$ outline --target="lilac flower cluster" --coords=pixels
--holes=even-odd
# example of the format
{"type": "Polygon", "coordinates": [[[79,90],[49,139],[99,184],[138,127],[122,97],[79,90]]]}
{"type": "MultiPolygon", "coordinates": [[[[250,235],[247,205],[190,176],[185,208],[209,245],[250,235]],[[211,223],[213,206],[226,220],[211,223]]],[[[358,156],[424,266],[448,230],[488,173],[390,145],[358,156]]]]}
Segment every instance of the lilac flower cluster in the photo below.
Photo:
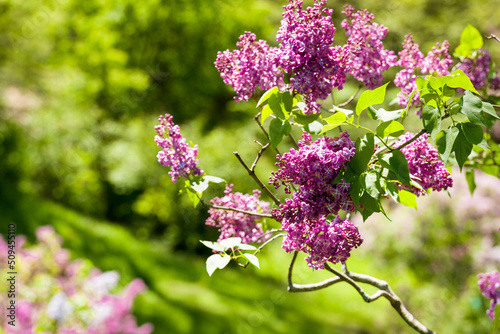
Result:
{"type": "Polygon", "coordinates": [[[495,306],[500,303],[500,276],[498,272],[494,270],[494,272],[478,274],[479,282],[478,280],[478,285],[484,297],[491,299],[490,309],[486,311],[487,314],[492,321],[496,320],[495,319],[495,306]]]}
{"type": "MultiPolygon", "coordinates": [[[[210,217],[206,221],[206,225],[217,227],[221,233],[218,239],[220,241],[232,237],[240,237],[243,243],[250,243],[258,241],[265,241],[265,236],[261,224],[255,222],[259,217],[246,214],[240,212],[210,208],[209,213],[210,217]]],[[[237,209],[252,212],[266,214],[270,213],[270,208],[269,203],[259,200],[261,193],[259,190],[254,190],[253,195],[247,194],[243,194],[239,192],[233,193],[233,185],[227,185],[224,192],[225,196],[221,198],[216,197],[210,201],[214,205],[237,209]]]]}
{"type": "Polygon", "coordinates": [[[489,51],[484,49],[478,49],[475,58],[464,58],[458,65],[458,69],[463,71],[470,79],[477,91],[487,85],[488,75],[489,69],[490,71],[491,57],[489,51]]]}
{"type": "MultiPolygon", "coordinates": [[[[416,70],[419,69],[422,74],[431,74],[436,73],[440,76],[449,75],[449,68],[453,62],[449,54],[449,42],[445,40],[442,45],[439,43],[429,51],[425,59],[419,50],[419,46],[414,42],[411,34],[407,34],[403,43],[403,50],[398,53],[400,58],[397,65],[405,68],[396,74],[394,83],[398,87],[402,89],[398,96],[400,106],[407,106],[411,92],[417,88],[415,82],[417,75],[416,70]]],[[[417,92],[412,99],[411,104],[418,104],[420,99],[417,92]]]]}
{"type": "Polygon", "coordinates": [[[397,64],[397,56],[391,51],[384,48],[382,41],[385,38],[388,28],[382,25],[376,23],[372,23],[374,16],[365,9],[354,13],[354,7],[345,4],[343,14],[347,17],[342,22],[342,28],[344,28],[348,37],[347,46],[350,52],[350,56],[351,62],[349,68],[349,73],[357,80],[364,83],[370,90],[381,85],[383,78],[382,73],[397,64]]]}
{"type": "Polygon", "coordinates": [[[168,174],[171,176],[173,182],[176,183],[177,179],[180,177],[188,178],[189,175],[203,175],[204,172],[197,167],[198,161],[196,158],[198,153],[198,146],[190,147],[180,133],[180,127],[172,122],[172,115],[166,114],[159,117],[159,123],[161,124],[155,126],[156,133],[155,140],[158,146],[162,148],[157,155],[158,162],[164,166],[171,167],[171,169],[168,174]]]}
{"type": "Polygon", "coordinates": [[[334,183],[339,173],[355,153],[355,145],[349,138],[348,134],[344,131],[339,137],[333,138],[324,136],[312,143],[311,134],[303,133],[303,139],[298,142],[299,150],[291,149],[281,157],[277,156],[278,161],[276,165],[281,167],[277,172],[273,172],[270,180],[277,189],[283,184],[286,193],[291,193],[292,184],[298,185],[299,189],[293,192],[292,198],[287,198],[279,208],[273,210],[273,215],[288,233],[283,242],[283,248],[288,251],[303,251],[309,254],[308,265],[315,269],[323,268],[324,262],[329,261],[335,263],[339,261],[344,262],[350,255],[351,249],[360,245],[362,241],[356,227],[347,221],[342,221],[337,216],[332,223],[328,223],[325,217],[329,215],[337,215],[339,210],[354,211],[354,206],[349,193],[349,185],[343,180],[339,183],[334,183]]]}
{"type": "Polygon", "coordinates": [[[291,149],[281,157],[277,156],[278,161],[276,165],[282,168],[273,173],[270,179],[276,189],[284,184],[286,193],[290,193],[292,183],[298,185],[299,189],[293,193],[292,199],[287,199],[280,207],[279,213],[275,213],[279,220],[286,219],[290,221],[297,222],[307,219],[314,219],[331,214],[337,214],[339,210],[355,211],[349,193],[349,185],[344,182],[334,183],[339,173],[355,153],[355,145],[350,139],[347,132],[342,133],[339,137],[333,138],[324,136],[312,143],[310,134],[303,132],[303,139],[298,142],[299,150],[291,149]]]}
{"type": "Polygon", "coordinates": [[[233,87],[237,95],[235,101],[247,101],[253,95],[258,85],[261,90],[267,90],[275,86],[283,86],[282,72],[275,66],[276,48],[268,46],[265,40],[256,41],[256,35],[250,32],[247,32],[239,37],[239,41],[236,45],[239,49],[231,51],[227,50],[223,52],[219,51],[215,63],[215,67],[219,71],[224,83],[233,87]]]}
{"type": "Polygon", "coordinates": [[[336,216],[332,222],[328,223],[325,217],[321,217],[314,221],[308,220],[298,223],[283,222],[283,228],[289,233],[284,238],[282,247],[288,252],[293,251],[302,251],[309,255],[306,259],[308,266],[314,269],[324,269],[324,264],[328,261],[333,263],[344,262],[350,257],[351,250],[360,246],[363,240],[360,235],[357,227],[347,220],[343,220],[336,216]]]}
{"type": "MultiPolygon", "coordinates": [[[[439,158],[436,148],[427,142],[428,138],[428,134],[423,134],[411,143],[399,149],[405,156],[408,162],[409,170],[411,175],[421,186],[424,190],[412,186],[410,187],[402,185],[401,188],[410,190],[418,196],[426,194],[425,189],[430,189],[437,191],[446,190],[454,184],[450,173],[445,167],[443,163],[439,158]]],[[[398,138],[392,147],[398,148],[414,137],[414,134],[408,132],[398,138]]]]}
{"type": "MultiPolygon", "coordinates": [[[[134,297],[146,288],[142,280],[136,278],[119,294],[109,293],[118,284],[119,274],[113,271],[103,273],[99,270],[90,266],[88,261],[79,260],[70,261],[69,252],[61,247],[62,241],[51,226],[42,226],[36,232],[38,243],[29,248],[25,247],[25,238],[21,236],[16,237],[16,252],[23,267],[17,278],[16,309],[17,319],[15,327],[8,325],[9,318],[3,316],[2,323],[8,333],[47,333],[74,334],[84,333],[89,334],[110,334],[127,333],[148,334],[153,332],[152,324],[137,326],[135,318],[131,313],[134,297]],[[53,326],[57,322],[57,329],[53,326]]],[[[7,243],[0,236],[0,258],[8,251],[7,243]]],[[[0,261],[0,270],[7,272],[7,259],[0,261]]],[[[1,293],[0,304],[5,305],[7,293],[1,293]]]]}
{"type": "Polygon", "coordinates": [[[336,30],[331,20],[332,10],[327,8],[323,8],[326,4],[326,0],[315,0],[314,7],[309,7],[305,10],[302,9],[303,0],[290,0],[290,4],[285,6],[282,20],[276,38],[280,43],[276,61],[277,67],[283,69],[291,78],[291,88],[304,96],[306,104],[306,113],[310,114],[319,112],[319,105],[316,100],[327,98],[334,87],[342,88],[346,78],[346,63],[348,54],[346,47],[330,47],[334,41],[333,34],[336,30]]]}

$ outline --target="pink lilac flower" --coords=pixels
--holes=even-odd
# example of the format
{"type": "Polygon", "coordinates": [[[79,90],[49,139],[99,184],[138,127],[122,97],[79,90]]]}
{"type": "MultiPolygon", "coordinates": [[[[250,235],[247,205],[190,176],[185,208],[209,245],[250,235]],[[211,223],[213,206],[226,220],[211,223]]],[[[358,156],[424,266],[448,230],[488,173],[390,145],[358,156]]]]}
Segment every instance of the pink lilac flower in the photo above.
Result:
{"type": "Polygon", "coordinates": [[[388,28],[377,23],[372,23],[374,16],[365,9],[354,13],[354,7],[345,4],[343,14],[347,17],[342,22],[342,28],[344,28],[348,37],[347,46],[350,52],[351,63],[350,64],[349,73],[357,80],[364,83],[370,90],[382,84],[383,78],[382,73],[397,64],[397,56],[391,51],[384,48],[382,41],[385,38],[388,28]]]}
{"type": "Polygon", "coordinates": [[[286,193],[290,193],[292,184],[300,186],[293,194],[291,199],[286,199],[284,204],[280,204],[280,208],[273,213],[279,220],[286,219],[297,222],[307,219],[315,220],[322,216],[332,214],[336,215],[339,210],[355,211],[349,193],[349,185],[343,180],[339,183],[334,183],[339,173],[355,153],[355,146],[346,132],[335,138],[324,136],[312,143],[311,135],[304,131],[303,139],[298,142],[298,150],[293,149],[281,156],[277,156],[278,161],[276,165],[280,168],[277,172],[273,172],[270,180],[277,189],[283,184],[286,193]]]}
{"type": "MultiPolygon", "coordinates": [[[[208,212],[210,216],[206,221],[206,225],[217,227],[221,233],[218,239],[220,241],[232,237],[240,237],[243,243],[249,243],[265,240],[264,232],[260,223],[256,222],[259,217],[246,214],[240,212],[210,208],[208,212]]],[[[214,205],[232,208],[252,212],[266,214],[270,213],[270,208],[269,203],[259,200],[261,193],[259,190],[254,190],[253,195],[247,194],[243,194],[239,192],[233,193],[233,185],[227,185],[224,192],[225,196],[221,198],[216,197],[210,201],[214,205]]]]}
{"type": "Polygon", "coordinates": [[[449,74],[449,68],[453,62],[448,52],[449,48],[449,43],[446,39],[442,44],[437,43],[437,47],[432,47],[432,50],[428,52],[427,56],[424,59],[421,66],[421,70],[423,74],[428,73],[430,74],[437,73],[438,76],[444,76],[449,74]]]}
{"type": "MultiPolygon", "coordinates": [[[[419,49],[419,45],[414,42],[412,34],[407,34],[403,43],[403,50],[398,53],[399,57],[398,66],[404,67],[404,69],[397,73],[395,77],[394,84],[402,90],[398,94],[399,106],[405,106],[408,104],[409,98],[412,92],[417,89],[415,81],[417,77],[416,71],[421,65],[423,61],[423,55],[419,49]]],[[[411,103],[413,105],[418,104],[420,98],[417,92],[413,97],[411,103]]]]}
{"type": "Polygon", "coordinates": [[[479,282],[478,280],[478,285],[484,297],[491,299],[490,309],[486,311],[487,314],[492,321],[496,320],[495,319],[495,307],[500,301],[500,274],[496,271],[492,271],[494,272],[484,273],[478,274],[479,282]]]}
{"type": "MultiPolygon", "coordinates": [[[[425,189],[431,189],[437,191],[446,190],[454,184],[450,173],[445,167],[443,163],[440,159],[436,148],[427,142],[428,138],[428,134],[423,134],[411,143],[399,149],[405,156],[408,162],[409,170],[412,177],[424,190],[411,186],[411,188],[402,184],[401,189],[408,189],[418,196],[427,194],[425,189]]],[[[408,132],[404,135],[400,136],[393,146],[396,149],[414,137],[414,134],[408,132]]]]}
{"type": "Polygon", "coordinates": [[[186,142],[185,138],[181,136],[179,126],[173,123],[171,115],[166,114],[159,117],[160,124],[155,126],[157,133],[155,140],[158,146],[162,148],[157,155],[158,162],[163,165],[171,168],[168,174],[171,176],[173,182],[176,183],[179,177],[187,178],[191,175],[203,175],[204,172],[197,167],[198,161],[197,157],[198,151],[198,146],[191,147],[186,142]]]}
{"type": "Polygon", "coordinates": [[[474,87],[477,91],[487,85],[488,75],[489,69],[490,71],[491,57],[489,51],[484,49],[477,49],[477,55],[473,58],[466,58],[461,61],[458,65],[457,69],[462,70],[470,79],[474,87]]]}
{"type": "Polygon", "coordinates": [[[283,227],[288,233],[284,238],[282,247],[288,252],[295,251],[302,251],[309,255],[305,260],[311,268],[316,269],[324,269],[324,264],[328,261],[333,263],[344,262],[350,257],[351,250],[360,246],[363,240],[360,235],[357,227],[347,220],[343,220],[336,216],[332,222],[328,223],[325,217],[321,217],[317,220],[305,220],[299,223],[290,223],[284,219],[283,227]]]}
{"type": "Polygon", "coordinates": [[[263,90],[267,90],[275,86],[283,87],[282,72],[275,66],[276,48],[270,46],[263,40],[256,41],[256,35],[250,32],[247,32],[239,37],[239,41],[236,45],[238,49],[231,51],[227,50],[223,52],[219,51],[215,63],[215,67],[219,71],[224,83],[233,87],[237,95],[235,101],[248,101],[258,87],[263,90]]]}
{"type": "Polygon", "coordinates": [[[333,34],[336,30],[331,20],[333,10],[325,8],[326,0],[316,0],[313,7],[302,8],[303,0],[290,0],[290,4],[285,6],[282,20],[276,38],[280,44],[277,52],[276,63],[277,67],[284,70],[291,78],[291,88],[300,94],[304,95],[306,106],[306,113],[310,114],[319,112],[319,105],[316,100],[327,98],[334,87],[342,88],[345,82],[347,54],[345,47],[330,47],[334,41],[333,34]]]}

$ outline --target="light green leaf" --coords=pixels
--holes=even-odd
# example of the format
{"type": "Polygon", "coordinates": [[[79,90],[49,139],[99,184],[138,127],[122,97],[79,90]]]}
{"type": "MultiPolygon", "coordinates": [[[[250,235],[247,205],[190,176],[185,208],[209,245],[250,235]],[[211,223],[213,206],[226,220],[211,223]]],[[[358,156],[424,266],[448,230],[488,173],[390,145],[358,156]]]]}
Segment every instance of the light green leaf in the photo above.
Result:
{"type": "Polygon", "coordinates": [[[318,121],[315,121],[311,123],[304,126],[304,128],[308,133],[313,134],[318,134],[322,133],[323,125],[322,123],[318,121]]]}
{"type": "Polygon", "coordinates": [[[268,100],[270,96],[280,91],[278,89],[277,87],[273,87],[271,88],[265,92],[259,100],[257,104],[257,108],[258,107],[264,102],[268,100]]]}
{"type": "Polygon", "coordinates": [[[365,171],[366,167],[374,153],[374,135],[371,133],[367,133],[365,136],[356,140],[356,150],[355,154],[348,163],[351,167],[357,174],[361,174],[365,171]]]}
{"type": "Polygon", "coordinates": [[[368,90],[362,93],[357,103],[356,108],[356,114],[359,116],[363,110],[367,109],[368,107],[373,105],[382,103],[384,100],[387,86],[389,83],[384,84],[384,85],[377,88],[373,90],[368,90]]]}
{"type": "Polygon", "coordinates": [[[405,109],[401,109],[392,111],[386,111],[385,109],[381,108],[377,110],[371,106],[367,108],[367,110],[370,117],[375,120],[379,120],[383,122],[386,122],[399,119],[402,115],[405,109]]]}
{"type": "Polygon", "coordinates": [[[380,176],[377,172],[373,171],[369,171],[365,176],[364,178],[365,188],[367,193],[372,197],[376,199],[380,199],[381,193],[380,180],[380,176]]]}
{"type": "Polygon", "coordinates": [[[398,136],[405,132],[404,131],[404,126],[400,123],[394,120],[390,121],[387,121],[382,123],[377,127],[376,132],[379,137],[384,138],[391,136],[398,136]]]}
{"type": "Polygon", "coordinates": [[[242,240],[240,237],[230,237],[219,242],[220,245],[226,249],[233,248],[240,245],[242,240]]]}
{"type": "Polygon", "coordinates": [[[462,88],[462,89],[471,91],[477,94],[479,94],[478,93],[474,87],[468,76],[461,70],[457,70],[450,74],[452,78],[447,81],[447,86],[453,88],[462,88]]]}
{"type": "Polygon", "coordinates": [[[482,111],[492,116],[497,119],[500,119],[500,118],[492,105],[492,104],[483,101],[482,104],[482,111]]]}
{"type": "Polygon", "coordinates": [[[465,175],[469,190],[471,194],[471,196],[476,188],[474,169],[467,169],[465,175]]]}
{"type": "Polygon", "coordinates": [[[272,114],[272,109],[270,108],[268,104],[262,109],[261,116],[261,124],[263,125],[265,120],[272,114]]]}
{"type": "Polygon", "coordinates": [[[445,130],[440,131],[436,136],[436,144],[440,155],[444,163],[446,163],[452,151],[456,139],[459,134],[458,128],[452,126],[452,128],[445,130]]]}
{"type": "Polygon", "coordinates": [[[260,266],[258,258],[255,255],[246,253],[244,255],[247,260],[252,264],[258,268],[260,269],[260,266]]]}
{"type": "Polygon", "coordinates": [[[221,256],[220,254],[214,254],[209,257],[206,262],[206,267],[207,273],[208,273],[210,277],[216,269],[223,269],[230,261],[230,256],[228,255],[221,256]]]}
{"type": "Polygon", "coordinates": [[[460,42],[461,45],[465,45],[471,49],[478,49],[482,47],[484,43],[480,32],[474,27],[470,24],[467,24],[467,25],[464,29],[461,35],[460,42]]]}
{"type": "Polygon", "coordinates": [[[327,125],[324,125],[320,133],[321,134],[336,128],[337,127],[343,124],[347,119],[346,115],[342,112],[338,112],[333,115],[324,119],[327,123],[327,125]]]}
{"type": "Polygon", "coordinates": [[[237,246],[239,250],[256,250],[257,248],[255,246],[247,244],[240,244],[237,246]]]}
{"type": "Polygon", "coordinates": [[[399,190],[399,202],[404,205],[413,208],[417,211],[417,202],[416,195],[413,193],[407,190],[401,189],[403,190],[399,190]]]}
{"type": "Polygon", "coordinates": [[[220,244],[216,242],[206,241],[200,240],[201,243],[205,245],[205,246],[209,248],[218,251],[223,252],[225,251],[224,247],[220,244]]]}

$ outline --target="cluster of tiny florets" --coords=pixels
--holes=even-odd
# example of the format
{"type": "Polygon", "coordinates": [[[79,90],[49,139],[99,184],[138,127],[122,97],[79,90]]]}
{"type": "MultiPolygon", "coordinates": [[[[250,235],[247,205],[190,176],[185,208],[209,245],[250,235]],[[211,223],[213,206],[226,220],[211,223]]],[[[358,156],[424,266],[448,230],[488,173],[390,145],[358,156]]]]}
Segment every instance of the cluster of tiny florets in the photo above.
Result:
{"type": "Polygon", "coordinates": [[[312,143],[310,134],[304,132],[303,139],[299,141],[298,150],[293,149],[281,156],[277,156],[278,161],[276,165],[281,169],[272,173],[271,181],[277,189],[284,184],[286,193],[290,193],[292,184],[298,186],[291,199],[287,199],[284,204],[280,204],[280,210],[276,214],[279,220],[285,219],[296,222],[306,219],[316,219],[322,215],[337,214],[341,210],[354,211],[354,207],[349,194],[349,185],[342,180],[339,184],[334,182],[339,173],[355,153],[355,146],[345,131],[340,137],[333,138],[324,136],[312,143]]]}
{"type": "Polygon", "coordinates": [[[490,71],[491,57],[489,51],[482,49],[478,49],[475,58],[465,58],[458,64],[458,69],[463,71],[470,79],[473,85],[477,90],[482,88],[487,85],[488,77],[488,72],[490,71]]]}
{"type": "Polygon", "coordinates": [[[189,175],[203,175],[204,172],[197,167],[198,161],[197,157],[198,151],[198,146],[196,145],[190,147],[180,133],[180,127],[172,122],[172,115],[166,114],[159,117],[159,124],[154,127],[158,134],[155,137],[155,141],[162,150],[158,152],[157,156],[158,162],[164,166],[170,167],[171,169],[168,174],[171,176],[173,182],[175,183],[179,177],[188,178],[189,175]]]}
{"type": "Polygon", "coordinates": [[[295,251],[302,251],[309,255],[305,259],[309,266],[314,269],[323,269],[326,262],[336,263],[340,262],[344,263],[350,256],[351,250],[360,246],[363,241],[360,235],[357,227],[347,220],[343,220],[336,216],[332,222],[328,222],[325,217],[321,217],[316,220],[305,220],[299,223],[294,223],[284,222],[283,227],[288,233],[284,238],[282,247],[288,252],[295,251]]]}
{"type": "MultiPolygon", "coordinates": [[[[265,241],[264,232],[260,223],[255,221],[260,217],[234,211],[210,208],[208,212],[210,216],[206,221],[206,225],[217,227],[221,233],[218,241],[226,239],[230,237],[240,237],[243,243],[250,243],[258,241],[265,241]]],[[[259,190],[254,190],[252,195],[238,192],[234,193],[232,184],[226,186],[223,198],[216,197],[210,201],[212,205],[264,214],[270,213],[270,208],[269,203],[259,200],[261,193],[259,190]]]]}
{"type": "MultiPolygon", "coordinates": [[[[396,74],[394,82],[397,87],[401,88],[401,91],[398,95],[398,102],[400,106],[406,106],[409,101],[409,97],[416,88],[417,68],[423,74],[427,73],[431,74],[436,73],[440,76],[444,76],[449,74],[449,68],[453,62],[449,54],[449,42],[445,40],[442,44],[439,43],[429,51],[426,57],[420,52],[418,44],[415,43],[411,34],[407,34],[403,43],[403,50],[398,53],[400,58],[397,65],[405,68],[396,74]]],[[[417,92],[413,97],[411,103],[413,105],[418,104],[420,98],[417,92]]],[[[418,113],[420,117],[421,109],[418,113]]]]}
{"type": "Polygon", "coordinates": [[[353,7],[345,4],[343,14],[347,17],[342,22],[342,28],[345,30],[348,37],[347,46],[350,52],[350,56],[349,73],[357,80],[364,83],[370,90],[382,84],[383,78],[382,73],[397,64],[397,56],[391,51],[384,48],[382,41],[385,37],[389,29],[383,25],[373,23],[374,15],[367,11],[366,9],[355,12],[353,7]]]}
{"type": "Polygon", "coordinates": [[[495,307],[500,301],[500,276],[498,272],[494,270],[494,272],[478,274],[479,282],[478,280],[478,285],[484,297],[491,299],[490,309],[486,311],[487,314],[493,322],[495,319],[495,307]]]}
{"type": "Polygon", "coordinates": [[[302,8],[303,0],[290,0],[290,4],[285,6],[282,20],[276,38],[280,43],[275,65],[284,71],[291,77],[290,81],[291,89],[303,95],[306,103],[306,113],[318,113],[320,105],[316,103],[318,99],[326,99],[334,87],[342,88],[346,77],[345,60],[347,56],[345,48],[331,46],[334,41],[333,34],[336,30],[331,20],[332,10],[327,8],[323,8],[326,4],[326,0],[317,0],[313,7],[307,7],[304,11],[302,8]]]}
{"type": "MultiPolygon", "coordinates": [[[[425,189],[431,189],[437,191],[446,190],[454,184],[450,173],[445,167],[443,163],[440,159],[436,148],[427,142],[428,138],[428,134],[423,134],[411,143],[399,149],[405,156],[408,162],[409,171],[412,177],[424,190],[411,186],[410,190],[418,196],[427,194],[425,189]]],[[[415,136],[411,133],[407,133],[399,137],[398,141],[394,143],[393,147],[397,149],[415,136]]],[[[409,188],[406,186],[400,186],[405,189],[409,188]]]]}
{"type": "Polygon", "coordinates": [[[248,101],[258,87],[263,90],[267,90],[275,86],[282,86],[283,84],[281,71],[276,68],[275,61],[276,48],[268,46],[265,40],[256,41],[256,35],[250,32],[247,32],[239,37],[239,41],[236,45],[238,49],[231,51],[227,50],[223,52],[219,51],[215,63],[215,67],[219,71],[224,83],[233,87],[237,95],[235,101],[248,101]]]}

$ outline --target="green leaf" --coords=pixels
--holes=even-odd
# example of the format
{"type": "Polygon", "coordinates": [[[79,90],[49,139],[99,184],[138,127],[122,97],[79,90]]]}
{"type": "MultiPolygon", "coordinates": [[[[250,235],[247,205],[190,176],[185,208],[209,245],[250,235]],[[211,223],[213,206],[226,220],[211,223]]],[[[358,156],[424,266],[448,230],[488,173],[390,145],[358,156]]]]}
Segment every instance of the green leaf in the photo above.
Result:
{"type": "Polygon", "coordinates": [[[461,171],[464,164],[470,154],[472,150],[473,146],[471,143],[469,143],[462,129],[460,127],[459,129],[459,134],[458,134],[454,143],[453,150],[455,153],[455,157],[459,166],[460,170],[461,171]]]}
{"type": "MultiPolygon", "coordinates": [[[[271,95],[268,100],[268,104],[271,109],[276,116],[277,117],[282,120],[287,120],[289,116],[289,112],[287,110],[285,106],[286,105],[285,100],[289,99],[287,98],[285,94],[278,91],[271,95]]],[[[291,111],[291,106],[290,109],[291,111]]]]}
{"type": "Polygon", "coordinates": [[[224,247],[225,250],[232,248],[233,248],[240,245],[242,240],[240,237],[229,237],[231,238],[227,238],[219,242],[220,245],[224,247]]]}
{"type": "Polygon", "coordinates": [[[283,136],[287,135],[289,134],[291,130],[291,126],[289,122],[290,121],[284,121],[278,118],[275,118],[271,121],[269,129],[269,133],[271,144],[274,148],[276,148],[282,140],[283,136]]]}
{"type": "Polygon", "coordinates": [[[404,111],[404,109],[402,109],[391,111],[386,111],[385,109],[381,108],[377,110],[371,106],[367,108],[367,110],[370,117],[375,120],[379,120],[383,122],[391,121],[392,120],[396,120],[400,118],[404,111]]]}
{"type": "Polygon", "coordinates": [[[484,136],[484,132],[481,126],[474,124],[466,122],[464,123],[460,123],[461,128],[468,142],[472,144],[479,145],[483,140],[484,136]]]}
{"type": "Polygon", "coordinates": [[[461,70],[456,70],[447,77],[451,77],[446,83],[448,87],[455,88],[462,88],[462,89],[471,91],[477,94],[479,94],[478,93],[474,87],[468,76],[461,70]]]}
{"type": "Polygon", "coordinates": [[[197,192],[200,197],[203,193],[208,187],[209,186],[209,182],[218,183],[224,182],[225,180],[221,178],[213,176],[208,175],[204,175],[199,181],[195,182],[190,182],[190,186],[193,190],[197,192]]]}
{"type": "Polygon", "coordinates": [[[490,103],[486,102],[482,102],[482,111],[492,116],[497,119],[500,119],[500,118],[494,108],[490,103]]]}
{"type": "Polygon", "coordinates": [[[216,242],[206,241],[200,240],[201,243],[205,245],[205,246],[209,248],[217,251],[224,252],[225,250],[223,246],[216,242]]]}
{"type": "Polygon", "coordinates": [[[438,108],[428,105],[426,105],[422,110],[422,120],[424,128],[431,136],[434,140],[441,127],[441,114],[438,108]]]}
{"type": "Polygon", "coordinates": [[[258,258],[255,255],[246,253],[244,255],[247,260],[252,264],[255,266],[260,269],[259,262],[258,258]]]}
{"type": "Polygon", "coordinates": [[[323,128],[323,124],[322,123],[318,121],[315,121],[311,123],[304,126],[304,130],[311,134],[318,134],[322,133],[323,128]]]}
{"type": "Polygon", "coordinates": [[[474,169],[467,169],[465,175],[469,190],[471,194],[471,196],[476,188],[474,169]]]}
{"type": "Polygon", "coordinates": [[[270,108],[268,104],[262,109],[261,116],[261,124],[263,125],[265,120],[272,114],[272,109],[270,108]]]}
{"type": "Polygon", "coordinates": [[[479,31],[474,27],[470,24],[467,24],[467,25],[462,32],[460,40],[460,44],[468,47],[471,49],[478,49],[482,47],[484,42],[482,37],[479,31]]]}
{"type": "Polygon", "coordinates": [[[379,200],[381,196],[380,175],[375,171],[370,171],[365,175],[364,180],[364,187],[369,195],[375,199],[379,200]]]}
{"type": "Polygon", "coordinates": [[[416,211],[417,209],[417,202],[416,195],[413,193],[407,190],[403,190],[405,189],[399,191],[399,202],[404,205],[415,209],[416,211]]]}
{"type": "MultiPolygon", "coordinates": [[[[315,121],[319,118],[320,114],[320,113],[313,114],[307,115],[305,114],[301,111],[294,110],[292,113],[295,121],[300,124],[305,125],[307,125],[315,121]]],[[[297,103],[298,104],[302,102],[297,103]]]]}
{"type": "Polygon", "coordinates": [[[327,123],[327,125],[324,125],[320,134],[325,133],[330,130],[334,129],[342,124],[347,120],[347,116],[343,113],[342,112],[338,112],[333,115],[324,119],[327,123]]]}
{"type": "Polygon", "coordinates": [[[265,92],[259,100],[257,104],[257,108],[258,107],[264,102],[268,100],[270,96],[280,91],[278,89],[277,87],[273,87],[271,88],[265,92]]]}
{"type": "Polygon", "coordinates": [[[368,90],[362,93],[357,103],[356,108],[356,114],[359,116],[361,112],[370,106],[381,103],[384,101],[386,90],[386,88],[389,83],[384,84],[384,85],[377,88],[373,90],[368,90]]]}
{"type": "Polygon", "coordinates": [[[470,56],[472,53],[472,49],[466,45],[462,44],[460,44],[455,48],[454,55],[456,56],[465,58],[470,56]]]}
{"type": "Polygon", "coordinates": [[[379,154],[378,157],[380,164],[385,168],[395,173],[399,181],[404,184],[410,186],[410,177],[408,163],[405,156],[402,152],[398,150],[394,150],[394,151],[383,154],[379,154]]]}
{"type": "Polygon", "coordinates": [[[388,193],[394,201],[399,202],[399,188],[397,184],[393,182],[387,182],[386,185],[387,191],[388,193]]]}
{"type": "Polygon", "coordinates": [[[360,198],[363,194],[365,190],[361,187],[360,180],[359,182],[360,177],[358,177],[353,180],[350,181],[349,193],[354,205],[354,207],[358,207],[360,198]]]}
{"type": "Polygon", "coordinates": [[[196,208],[200,201],[199,195],[191,186],[189,181],[187,179],[185,182],[185,188],[188,196],[193,205],[194,208],[196,208]]]}
{"type": "Polygon", "coordinates": [[[214,254],[209,257],[206,262],[206,267],[207,273],[208,273],[210,277],[217,268],[222,269],[230,262],[230,256],[228,255],[221,256],[220,254],[214,254]]]}
{"type": "Polygon", "coordinates": [[[348,109],[341,108],[334,106],[333,105],[332,109],[338,112],[341,112],[345,114],[347,119],[349,117],[355,113],[352,110],[348,109]]]}
{"type": "Polygon", "coordinates": [[[374,198],[366,192],[361,196],[359,200],[359,204],[365,209],[374,212],[381,212],[381,209],[379,199],[374,198]]]}
{"type": "Polygon", "coordinates": [[[486,126],[486,121],[483,111],[482,113],[483,104],[480,98],[468,91],[467,90],[462,98],[462,107],[461,112],[465,114],[468,118],[470,122],[476,124],[486,126]]]}
{"type": "Polygon", "coordinates": [[[287,91],[282,93],[281,93],[284,110],[289,114],[292,110],[293,104],[293,97],[291,92],[287,91]]]}
{"type": "Polygon", "coordinates": [[[436,136],[436,144],[440,155],[444,163],[446,163],[453,149],[455,141],[460,132],[458,128],[452,126],[452,128],[440,131],[436,136]]]}
{"type": "Polygon", "coordinates": [[[374,139],[374,135],[371,133],[367,133],[365,136],[356,140],[356,150],[355,154],[348,163],[351,167],[357,174],[361,174],[365,171],[366,167],[374,153],[374,146],[375,148],[374,139]]]}
{"type": "Polygon", "coordinates": [[[382,123],[377,127],[376,132],[379,137],[384,138],[391,136],[398,136],[405,132],[404,131],[404,126],[400,123],[394,120],[390,121],[387,121],[382,123]]]}
{"type": "Polygon", "coordinates": [[[256,250],[257,248],[255,246],[247,244],[239,244],[238,247],[239,250],[256,250]]]}

